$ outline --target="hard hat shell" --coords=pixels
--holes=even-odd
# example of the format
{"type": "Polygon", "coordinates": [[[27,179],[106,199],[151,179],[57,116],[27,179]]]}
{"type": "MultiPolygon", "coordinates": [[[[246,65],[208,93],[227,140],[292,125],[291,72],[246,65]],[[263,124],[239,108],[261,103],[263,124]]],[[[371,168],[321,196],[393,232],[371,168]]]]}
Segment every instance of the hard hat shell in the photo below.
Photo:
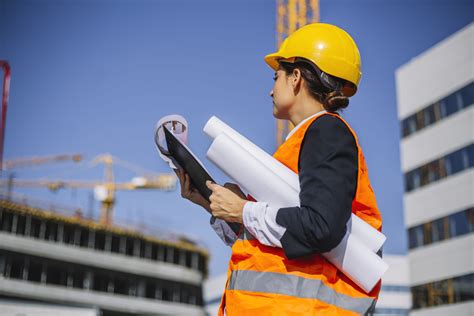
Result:
{"type": "Polygon", "coordinates": [[[361,65],[360,54],[356,44],[350,35],[342,29],[334,25],[323,23],[311,23],[297,30],[288,36],[284,41],[277,52],[265,56],[266,63],[273,69],[278,70],[280,59],[291,62],[297,57],[304,58],[312,62],[320,69],[324,72],[335,77],[343,79],[351,83],[343,87],[342,92],[349,97],[355,94],[361,77],[361,65]]]}

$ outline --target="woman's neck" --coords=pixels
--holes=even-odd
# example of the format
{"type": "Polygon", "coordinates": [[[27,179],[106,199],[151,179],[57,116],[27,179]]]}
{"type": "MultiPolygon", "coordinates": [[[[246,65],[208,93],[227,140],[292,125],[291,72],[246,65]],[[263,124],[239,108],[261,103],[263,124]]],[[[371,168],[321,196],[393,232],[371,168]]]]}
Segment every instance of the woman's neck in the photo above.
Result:
{"type": "Polygon", "coordinates": [[[305,119],[319,112],[325,110],[322,104],[315,100],[311,97],[312,98],[306,98],[300,102],[297,102],[293,108],[295,110],[290,113],[289,120],[296,126],[305,119]]]}

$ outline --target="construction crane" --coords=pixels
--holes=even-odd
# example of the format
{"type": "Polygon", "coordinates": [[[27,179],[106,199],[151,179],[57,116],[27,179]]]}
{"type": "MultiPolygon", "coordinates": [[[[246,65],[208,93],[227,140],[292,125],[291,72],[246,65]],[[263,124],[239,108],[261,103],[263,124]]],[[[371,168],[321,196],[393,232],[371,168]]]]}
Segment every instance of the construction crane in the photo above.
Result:
{"type": "MultiPolygon", "coordinates": [[[[279,48],[286,37],[301,27],[309,23],[319,22],[319,0],[277,0],[277,8],[276,39],[277,49],[279,48]]],[[[277,127],[276,140],[277,147],[279,147],[284,141],[287,135],[294,127],[290,121],[280,120],[276,119],[276,123],[277,127]]]]}
{"type": "Polygon", "coordinates": [[[67,161],[80,162],[84,157],[80,154],[60,154],[62,155],[47,156],[43,156],[23,158],[12,159],[4,161],[2,166],[2,170],[7,170],[38,165],[50,163],[54,163],[63,161],[67,161]]]}
{"type": "Polygon", "coordinates": [[[100,223],[107,225],[112,225],[113,211],[116,191],[121,190],[155,189],[169,191],[175,189],[177,180],[175,174],[156,174],[119,159],[109,154],[103,154],[96,157],[92,162],[93,165],[104,164],[104,179],[100,181],[56,180],[40,179],[42,180],[30,180],[14,179],[0,180],[0,187],[11,186],[16,187],[47,188],[53,191],[57,191],[61,189],[93,189],[96,200],[101,201],[100,223]],[[115,182],[115,177],[113,171],[114,164],[117,164],[137,172],[142,175],[132,178],[131,182],[115,182]]]}

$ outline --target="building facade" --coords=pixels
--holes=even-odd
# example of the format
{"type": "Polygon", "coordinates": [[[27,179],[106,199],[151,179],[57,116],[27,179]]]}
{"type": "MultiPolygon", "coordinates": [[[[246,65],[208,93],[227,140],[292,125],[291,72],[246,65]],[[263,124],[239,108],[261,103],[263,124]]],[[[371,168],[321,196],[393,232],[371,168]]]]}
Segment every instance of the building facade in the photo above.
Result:
{"type": "Polygon", "coordinates": [[[409,242],[410,285],[413,298],[412,315],[474,315],[474,262],[473,258],[474,234],[474,56],[474,22],[467,26],[397,69],[396,76],[398,107],[398,115],[401,126],[401,167],[404,177],[405,188],[404,199],[404,216],[409,242]]]}
{"type": "Polygon", "coordinates": [[[0,299],[8,300],[6,304],[13,302],[24,302],[25,306],[34,302],[47,303],[50,309],[52,305],[81,307],[100,311],[100,315],[159,315],[164,314],[205,315],[202,293],[202,283],[207,271],[208,254],[206,250],[186,240],[178,241],[168,241],[134,231],[111,226],[103,226],[96,222],[78,217],[68,216],[22,203],[0,199],[0,299]]]}
{"type": "Polygon", "coordinates": [[[374,315],[379,316],[407,316],[409,313],[412,305],[412,301],[410,289],[408,256],[396,255],[384,255],[382,259],[390,266],[382,278],[382,286],[378,301],[377,302],[374,315]]]}

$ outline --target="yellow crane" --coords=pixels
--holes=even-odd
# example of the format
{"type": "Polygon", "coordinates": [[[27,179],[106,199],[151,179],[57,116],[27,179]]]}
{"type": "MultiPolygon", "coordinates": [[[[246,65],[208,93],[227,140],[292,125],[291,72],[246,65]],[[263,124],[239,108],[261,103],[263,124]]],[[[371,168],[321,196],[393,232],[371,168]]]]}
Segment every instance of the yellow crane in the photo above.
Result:
{"type": "Polygon", "coordinates": [[[95,198],[101,202],[100,222],[105,225],[112,225],[113,209],[115,202],[115,191],[122,190],[155,189],[167,191],[175,189],[177,180],[175,174],[156,174],[148,171],[108,154],[102,154],[95,158],[92,163],[96,165],[100,163],[104,164],[104,179],[101,181],[60,180],[53,180],[45,179],[35,180],[13,179],[0,179],[0,187],[12,186],[14,187],[47,188],[53,191],[66,188],[73,189],[93,189],[95,198]],[[132,178],[130,182],[115,182],[113,170],[114,164],[119,164],[140,174],[140,176],[132,178]]]}
{"type": "Polygon", "coordinates": [[[18,168],[49,163],[54,163],[63,161],[67,161],[80,162],[84,157],[80,154],[59,154],[61,155],[45,156],[32,157],[12,159],[4,161],[2,166],[2,170],[7,170],[14,169],[18,168]]]}
{"type": "MultiPolygon", "coordinates": [[[[319,0],[277,0],[276,3],[277,18],[276,29],[277,49],[279,48],[286,37],[301,27],[309,23],[319,22],[319,0]]],[[[294,127],[290,121],[280,120],[276,119],[277,128],[276,139],[277,148],[285,141],[286,136],[294,127]]]]}

